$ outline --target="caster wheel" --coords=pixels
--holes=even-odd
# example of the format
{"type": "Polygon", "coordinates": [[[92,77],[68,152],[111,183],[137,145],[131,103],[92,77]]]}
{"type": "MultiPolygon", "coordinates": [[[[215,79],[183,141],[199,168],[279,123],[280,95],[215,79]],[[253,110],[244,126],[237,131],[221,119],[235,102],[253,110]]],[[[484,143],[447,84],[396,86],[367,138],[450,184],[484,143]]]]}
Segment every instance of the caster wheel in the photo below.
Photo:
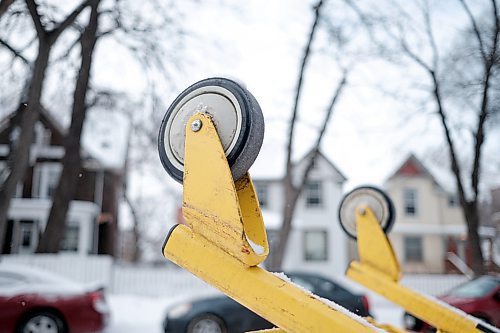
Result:
{"type": "Polygon", "coordinates": [[[258,103],[251,93],[234,81],[223,78],[210,78],[198,82],[190,86],[179,95],[168,109],[161,124],[158,141],[158,147],[161,162],[167,173],[177,181],[182,183],[183,179],[185,144],[185,127],[190,117],[197,112],[207,113],[211,116],[216,128],[228,161],[234,180],[241,178],[249,169],[255,160],[260,150],[263,141],[264,131],[264,122],[262,112],[258,103]]]}
{"type": "Polygon", "coordinates": [[[346,195],[345,195],[340,204],[339,209],[339,221],[342,228],[350,238],[356,239],[357,237],[356,218],[355,217],[356,209],[362,206],[368,206],[373,211],[383,230],[387,234],[391,229],[395,219],[394,208],[392,201],[383,191],[377,188],[368,186],[363,186],[354,189],[346,195]]]}

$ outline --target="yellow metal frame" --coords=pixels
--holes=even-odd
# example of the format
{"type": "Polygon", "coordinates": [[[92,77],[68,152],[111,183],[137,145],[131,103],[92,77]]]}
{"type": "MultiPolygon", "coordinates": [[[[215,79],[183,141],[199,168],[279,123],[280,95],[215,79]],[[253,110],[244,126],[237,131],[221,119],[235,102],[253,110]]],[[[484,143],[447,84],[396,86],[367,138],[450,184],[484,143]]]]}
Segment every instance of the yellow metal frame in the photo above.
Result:
{"type": "Polygon", "coordinates": [[[235,183],[233,179],[221,144],[213,123],[208,115],[197,113],[190,118],[186,128],[185,159],[183,205],[182,211],[187,225],[176,225],[168,234],[163,250],[164,256],[220,290],[224,293],[279,327],[269,332],[325,332],[360,333],[380,331],[362,318],[349,315],[335,304],[326,302],[286,280],[257,266],[265,260],[269,251],[266,234],[257,198],[249,174],[235,183]],[[202,123],[201,130],[194,132],[188,125],[198,118],[202,123]]]}
{"type": "Polygon", "coordinates": [[[409,289],[398,283],[402,275],[399,264],[389,240],[382,229],[371,209],[367,207],[358,207],[356,211],[357,241],[360,260],[351,263],[346,273],[347,276],[402,307],[408,312],[435,327],[441,332],[452,333],[467,333],[492,332],[492,330],[485,326],[478,320],[453,309],[438,300],[430,298],[409,289]]]}

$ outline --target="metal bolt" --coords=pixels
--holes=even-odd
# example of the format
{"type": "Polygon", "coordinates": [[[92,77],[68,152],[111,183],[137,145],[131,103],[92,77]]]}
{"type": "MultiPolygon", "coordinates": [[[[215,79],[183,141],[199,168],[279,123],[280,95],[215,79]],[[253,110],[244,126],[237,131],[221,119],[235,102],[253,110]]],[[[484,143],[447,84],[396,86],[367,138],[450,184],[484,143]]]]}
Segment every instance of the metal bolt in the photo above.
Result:
{"type": "Polygon", "coordinates": [[[202,121],[199,119],[194,120],[191,124],[191,127],[192,131],[197,132],[201,129],[202,125],[202,121]]]}

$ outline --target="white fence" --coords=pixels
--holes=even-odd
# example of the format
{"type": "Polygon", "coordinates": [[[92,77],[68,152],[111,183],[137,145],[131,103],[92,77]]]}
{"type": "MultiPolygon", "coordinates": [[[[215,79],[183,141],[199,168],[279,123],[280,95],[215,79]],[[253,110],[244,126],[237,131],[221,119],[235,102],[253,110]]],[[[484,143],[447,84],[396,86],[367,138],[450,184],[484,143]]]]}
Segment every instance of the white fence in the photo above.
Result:
{"type": "Polygon", "coordinates": [[[37,255],[2,255],[0,258],[1,262],[16,264],[20,264],[32,267],[40,268],[69,278],[73,280],[85,283],[96,282],[109,286],[112,282],[112,277],[113,261],[111,257],[105,256],[84,256],[72,254],[41,254],[37,255]]]}
{"type": "MultiPolygon", "coordinates": [[[[4,255],[0,257],[2,262],[21,264],[44,269],[83,283],[99,282],[105,285],[111,293],[122,294],[133,294],[155,296],[173,296],[181,294],[190,294],[203,293],[213,288],[188,272],[172,266],[165,262],[165,266],[137,265],[125,265],[113,262],[112,258],[105,256],[84,256],[65,254],[55,255],[4,255]]],[[[468,279],[462,275],[431,275],[416,274],[404,276],[402,283],[406,286],[429,295],[439,295],[468,279]]]]}
{"type": "Polygon", "coordinates": [[[38,255],[4,255],[0,257],[1,262],[16,264],[20,264],[43,269],[82,283],[98,283],[104,285],[111,293],[124,294],[133,294],[155,296],[172,296],[180,294],[190,294],[204,292],[213,288],[190,273],[170,265],[166,261],[165,266],[137,265],[124,265],[113,262],[112,258],[107,256],[84,256],[68,254],[40,254],[38,255]]]}
{"type": "Polygon", "coordinates": [[[133,266],[125,266],[115,265],[113,272],[113,279],[111,291],[118,294],[125,294],[129,293],[143,295],[166,295],[173,296],[179,294],[187,294],[203,292],[213,288],[190,273],[181,269],[170,267],[153,267],[141,265],[133,266]]]}

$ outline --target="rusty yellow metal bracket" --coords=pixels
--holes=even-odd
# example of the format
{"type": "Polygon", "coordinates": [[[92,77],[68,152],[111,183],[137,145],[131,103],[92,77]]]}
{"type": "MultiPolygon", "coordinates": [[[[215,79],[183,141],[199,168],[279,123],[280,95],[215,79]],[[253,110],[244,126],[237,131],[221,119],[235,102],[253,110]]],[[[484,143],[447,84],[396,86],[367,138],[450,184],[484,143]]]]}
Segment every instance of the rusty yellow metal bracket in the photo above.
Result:
{"type": "Polygon", "coordinates": [[[356,211],[357,241],[360,260],[351,263],[346,273],[347,276],[402,307],[408,312],[435,327],[442,333],[464,333],[497,332],[495,329],[466,314],[454,309],[438,300],[423,295],[409,289],[398,283],[402,276],[399,264],[391,244],[370,207],[357,207],[356,211]]]}
{"type": "Polygon", "coordinates": [[[186,135],[184,170],[184,187],[182,212],[188,225],[176,225],[168,234],[163,250],[164,256],[220,290],[232,298],[279,327],[271,332],[318,333],[323,332],[362,333],[381,331],[363,319],[351,314],[335,304],[326,302],[288,281],[257,266],[266,259],[269,250],[267,238],[257,198],[249,174],[234,183],[226,158],[214,125],[209,116],[198,112],[189,119],[188,124],[200,119],[202,127],[194,132],[187,124],[186,135]]]}

